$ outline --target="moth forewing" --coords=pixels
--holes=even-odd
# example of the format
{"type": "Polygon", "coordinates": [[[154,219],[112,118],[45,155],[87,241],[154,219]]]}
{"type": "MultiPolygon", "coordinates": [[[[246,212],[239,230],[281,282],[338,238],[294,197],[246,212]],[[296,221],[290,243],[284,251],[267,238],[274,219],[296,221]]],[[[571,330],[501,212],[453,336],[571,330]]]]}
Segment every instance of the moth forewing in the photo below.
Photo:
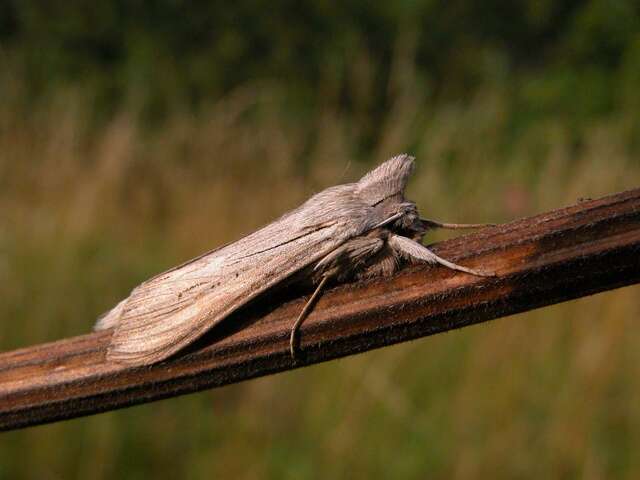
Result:
{"type": "Polygon", "coordinates": [[[256,248],[242,256],[237,256],[237,248],[232,244],[201,259],[196,269],[189,264],[165,277],[161,276],[156,280],[135,289],[125,305],[114,331],[108,354],[110,359],[126,363],[143,364],[154,363],[176,352],[196,339],[221,320],[256,296],[284,280],[290,275],[321,257],[332,249],[338,240],[332,233],[334,228],[325,228],[307,234],[288,242],[286,250],[279,245],[266,245],[253,238],[251,242],[256,248]]]}

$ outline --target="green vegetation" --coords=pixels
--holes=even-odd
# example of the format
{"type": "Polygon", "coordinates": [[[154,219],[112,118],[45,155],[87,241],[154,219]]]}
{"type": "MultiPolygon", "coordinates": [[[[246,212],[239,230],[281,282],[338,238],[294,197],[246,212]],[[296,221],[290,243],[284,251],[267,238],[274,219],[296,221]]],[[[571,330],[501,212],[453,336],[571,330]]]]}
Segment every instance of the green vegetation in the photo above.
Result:
{"type": "MultiPolygon", "coordinates": [[[[96,316],[116,303],[138,282],[163,269],[255,229],[327,185],[355,179],[371,165],[404,150],[416,155],[419,163],[408,192],[426,216],[451,221],[503,221],[639,185],[640,23],[636,2],[404,2],[373,7],[364,2],[300,6],[291,2],[196,3],[115,1],[47,10],[38,2],[0,2],[0,349],[6,350],[88,332],[96,316]]],[[[633,287],[335,362],[191,396],[0,436],[0,478],[354,478],[637,478],[640,474],[640,342],[638,289],[633,287]]]]}

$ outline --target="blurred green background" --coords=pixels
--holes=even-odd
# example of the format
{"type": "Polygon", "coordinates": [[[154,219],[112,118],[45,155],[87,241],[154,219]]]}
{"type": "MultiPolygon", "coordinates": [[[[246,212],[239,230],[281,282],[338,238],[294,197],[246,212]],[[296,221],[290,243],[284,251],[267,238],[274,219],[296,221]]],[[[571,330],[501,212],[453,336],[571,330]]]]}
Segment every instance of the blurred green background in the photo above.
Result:
{"type": "MultiPolygon", "coordinates": [[[[640,7],[637,1],[487,1],[313,2],[274,1],[202,2],[158,1],[49,2],[0,0],[0,349],[7,350],[89,332],[96,316],[112,306],[140,281],[196,254],[252,231],[326,186],[357,179],[368,168],[398,152],[415,154],[418,166],[408,191],[426,216],[446,221],[501,222],[636,186],[640,183],[640,7]]],[[[319,478],[640,478],[640,300],[637,286],[354,357],[203,393],[104,414],[0,435],[0,479],[169,478],[308,479],[319,478]]]]}

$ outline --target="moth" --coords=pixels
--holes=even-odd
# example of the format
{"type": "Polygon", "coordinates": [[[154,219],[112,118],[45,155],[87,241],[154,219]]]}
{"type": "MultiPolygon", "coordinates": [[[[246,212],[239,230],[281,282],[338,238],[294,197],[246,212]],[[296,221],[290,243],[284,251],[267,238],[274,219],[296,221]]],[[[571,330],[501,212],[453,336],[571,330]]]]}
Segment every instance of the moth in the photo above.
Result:
{"type": "Polygon", "coordinates": [[[421,243],[426,232],[433,228],[479,228],[488,224],[448,224],[420,218],[415,203],[404,198],[404,190],[414,166],[414,157],[404,154],[389,159],[354,183],[330,187],[314,195],[299,207],[253,233],[237,241],[213,250],[156,276],[136,287],[128,297],[98,319],[94,330],[113,329],[107,353],[108,360],[131,365],[147,365],[166,359],[193,342],[232,313],[258,296],[272,289],[293,283],[306,283],[316,288],[292,327],[290,335],[290,352],[295,361],[297,346],[297,332],[323,289],[330,283],[340,283],[380,276],[389,276],[407,263],[424,262],[479,276],[493,275],[459,265],[438,256],[421,243]]]}

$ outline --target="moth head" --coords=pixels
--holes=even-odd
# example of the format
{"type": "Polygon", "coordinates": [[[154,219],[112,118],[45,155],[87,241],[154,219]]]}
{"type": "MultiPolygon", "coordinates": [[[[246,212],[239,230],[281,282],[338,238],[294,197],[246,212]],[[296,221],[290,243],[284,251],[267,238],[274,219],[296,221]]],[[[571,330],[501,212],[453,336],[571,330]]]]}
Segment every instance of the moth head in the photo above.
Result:
{"type": "Polygon", "coordinates": [[[410,175],[414,167],[414,158],[406,154],[402,154],[391,158],[361,178],[357,185],[357,193],[365,202],[371,206],[375,206],[388,199],[396,198],[398,202],[403,198],[403,194],[410,175]]]}
{"type": "Polygon", "coordinates": [[[396,212],[394,216],[398,217],[387,225],[387,228],[397,234],[416,240],[421,240],[427,230],[424,225],[417,210],[415,203],[407,201],[395,205],[396,212]]]}

